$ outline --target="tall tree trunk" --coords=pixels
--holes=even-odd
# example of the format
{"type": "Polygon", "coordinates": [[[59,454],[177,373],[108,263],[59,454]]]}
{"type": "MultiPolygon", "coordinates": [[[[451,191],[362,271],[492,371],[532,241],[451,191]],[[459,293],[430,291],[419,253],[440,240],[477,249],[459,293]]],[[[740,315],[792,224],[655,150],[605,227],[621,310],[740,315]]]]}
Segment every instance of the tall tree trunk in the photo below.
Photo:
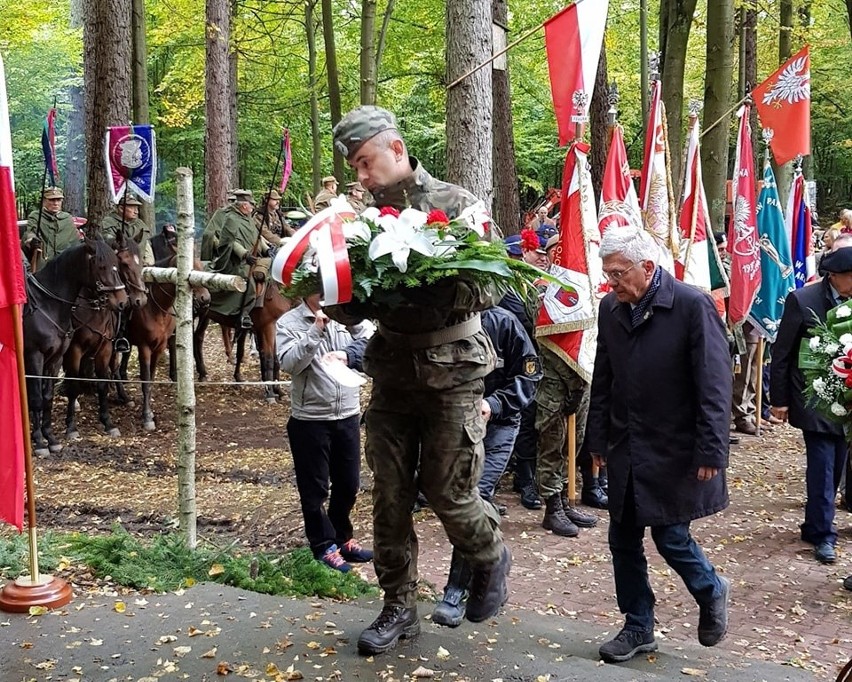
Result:
{"type": "Polygon", "coordinates": [[[609,140],[608,113],[609,106],[608,97],[606,41],[603,42],[595,82],[595,87],[590,108],[591,145],[590,156],[591,175],[596,205],[600,208],[599,204],[601,195],[609,140]]]}
{"type": "Polygon", "coordinates": [[[643,126],[647,121],[649,106],[649,68],[648,59],[649,55],[648,42],[648,0],[640,0],[640,69],[640,82],[642,113],[642,118],[643,126]]]}
{"type": "Polygon", "coordinates": [[[668,125],[667,129],[671,155],[671,177],[676,188],[680,185],[681,170],[681,157],[683,122],[683,101],[684,77],[687,49],[690,31],[696,6],[696,0],[665,0],[668,9],[666,47],[661,61],[662,98],[665,105],[668,125]]]}
{"type": "Polygon", "coordinates": [[[374,105],[376,100],[377,66],[375,54],[376,8],[377,0],[362,0],[362,11],[360,31],[360,101],[362,105],[374,105]]]}
{"type": "Polygon", "coordinates": [[[312,156],[312,193],[315,194],[320,190],[322,149],[319,122],[319,110],[317,90],[317,60],[316,37],[316,26],[314,15],[317,0],[305,0],[305,17],[306,35],[308,47],[308,71],[310,96],[312,156]]]}
{"type": "MultiPolygon", "coordinates": [[[[520,226],[520,203],[514,143],[510,85],[508,61],[504,56],[492,63],[492,84],[493,128],[492,165],[494,201],[493,205],[495,221],[505,234],[516,234],[520,226]]],[[[503,40],[495,41],[493,48],[496,52],[505,46],[507,33],[508,11],[507,0],[492,0],[492,13],[495,36],[499,34],[503,40]]]]}
{"type": "MultiPolygon", "coordinates": [[[[779,7],[779,64],[785,62],[792,54],[792,36],[794,11],[793,0],[780,0],[779,7]]],[[[782,207],[786,207],[792,180],[793,171],[792,162],[781,165],[776,164],[773,157],[772,164],[776,179],[779,196],[782,207]]]]}
{"type": "Polygon", "coordinates": [[[850,32],[850,36],[852,39],[852,0],[846,0],[847,16],[847,22],[849,26],[850,32]]]}
{"type": "Polygon", "coordinates": [[[205,104],[206,114],[205,143],[205,193],[206,211],[208,219],[219,208],[225,205],[228,190],[231,183],[233,161],[231,155],[233,133],[230,123],[230,104],[232,99],[229,57],[230,33],[230,3],[226,0],[206,0],[206,26],[205,104]]]}
{"type": "MultiPolygon", "coordinates": [[[[231,132],[230,141],[230,166],[231,170],[230,187],[242,187],[244,183],[241,178],[240,169],[239,139],[238,128],[238,52],[229,45],[228,66],[228,73],[230,89],[229,107],[228,111],[229,119],[229,127],[231,132]]],[[[230,7],[230,26],[234,25],[238,9],[237,0],[232,0],[230,7]]]]}
{"type": "Polygon", "coordinates": [[[95,225],[112,209],[108,190],[103,145],[104,136],[107,126],[128,125],[131,115],[131,17],[132,9],[130,0],[101,0],[85,3],[84,42],[84,84],[86,103],[86,138],[88,185],[88,206],[87,215],[90,224],[95,225]]]}
{"type": "Polygon", "coordinates": [[[383,17],[382,25],[376,40],[375,63],[375,72],[377,80],[380,69],[390,22],[395,5],[395,0],[388,0],[383,17]]]}
{"type": "MultiPolygon", "coordinates": [[[[333,21],[332,0],[321,0],[322,22],[328,83],[329,105],[332,128],[342,118],[340,89],[333,21]]],[[[334,176],[342,183],[345,176],[345,161],[341,154],[335,148],[333,152],[333,160],[334,176]]]]}
{"type": "MultiPolygon", "coordinates": [[[[754,2],[747,1],[746,5],[741,10],[741,30],[740,39],[742,44],[741,57],[743,64],[741,68],[742,90],[741,98],[757,86],[757,12],[754,2]]],[[[762,139],[756,108],[752,106],[750,116],[750,121],[752,132],[752,143],[755,154],[755,169],[762,169],[763,150],[762,139]]]]}
{"type": "MultiPolygon", "coordinates": [[[[86,123],[84,89],[78,85],[69,87],[70,109],[67,120],[66,134],[67,144],[65,157],[64,188],[65,197],[64,209],[73,215],[85,215],[86,153],[85,137],[86,123]]],[[[83,27],[83,0],[71,0],[71,27],[77,29],[83,27]]]]}
{"type": "MultiPolygon", "coordinates": [[[[487,208],[492,206],[492,73],[490,68],[481,68],[447,92],[446,136],[447,144],[447,179],[467,189],[484,201],[487,208]]],[[[448,82],[452,82],[491,57],[492,51],[491,5],[477,0],[448,0],[446,6],[446,61],[448,82]]]]}
{"type": "MultiPolygon", "coordinates": [[[[132,118],[134,123],[150,123],[147,58],[145,0],[132,0],[132,118]]],[[[153,205],[144,201],[140,209],[140,218],[149,226],[153,228],[155,224],[155,214],[153,205]]]]}
{"type": "Polygon", "coordinates": [[[714,128],[705,134],[701,150],[701,158],[705,188],[713,229],[718,232],[724,230],[724,220],[726,204],[726,184],[728,173],[729,139],[731,116],[730,112],[733,76],[734,36],[734,13],[733,0],[708,0],[706,66],[703,125],[706,130],[712,122],[722,119],[714,128]]]}

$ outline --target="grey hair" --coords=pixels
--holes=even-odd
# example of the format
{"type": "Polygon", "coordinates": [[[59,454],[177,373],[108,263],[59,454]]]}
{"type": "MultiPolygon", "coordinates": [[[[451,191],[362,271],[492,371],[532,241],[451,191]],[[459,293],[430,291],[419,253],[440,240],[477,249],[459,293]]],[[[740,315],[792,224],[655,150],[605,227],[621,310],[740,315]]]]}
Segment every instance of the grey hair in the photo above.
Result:
{"type": "Polygon", "coordinates": [[[646,230],[634,227],[617,227],[613,226],[607,230],[601,241],[599,252],[601,259],[613,255],[621,255],[631,262],[636,263],[643,261],[651,261],[657,264],[660,260],[660,248],[652,236],[646,230]]]}
{"type": "Polygon", "coordinates": [[[839,233],[835,238],[831,248],[832,252],[839,250],[841,248],[847,248],[852,246],[852,234],[846,233],[839,233]]]}
{"type": "Polygon", "coordinates": [[[398,130],[394,129],[388,129],[380,132],[369,140],[375,145],[377,149],[382,150],[388,149],[393,142],[397,140],[402,141],[404,149],[405,147],[405,143],[398,130]]]}

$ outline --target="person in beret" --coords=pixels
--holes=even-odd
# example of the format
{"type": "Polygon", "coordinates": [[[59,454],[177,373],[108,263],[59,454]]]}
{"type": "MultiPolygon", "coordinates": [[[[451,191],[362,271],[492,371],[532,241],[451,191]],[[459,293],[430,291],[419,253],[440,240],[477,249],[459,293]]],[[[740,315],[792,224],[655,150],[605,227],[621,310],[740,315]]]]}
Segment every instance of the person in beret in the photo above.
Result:
{"type": "Polygon", "coordinates": [[[787,296],[777,338],[772,350],[771,377],[771,413],[777,418],[802,430],[806,448],[806,498],[804,522],[800,525],[801,539],[813,546],[816,560],[824,564],[833,564],[836,559],[837,528],[834,523],[836,493],[847,456],[847,445],[842,425],[825,417],[809,405],[805,393],[805,380],[799,365],[799,349],[802,342],[816,325],[825,322],[828,311],[846,301],[852,294],[852,249],[847,245],[825,255],[820,265],[823,276],[817,283],[797,289],[787,296]]]}

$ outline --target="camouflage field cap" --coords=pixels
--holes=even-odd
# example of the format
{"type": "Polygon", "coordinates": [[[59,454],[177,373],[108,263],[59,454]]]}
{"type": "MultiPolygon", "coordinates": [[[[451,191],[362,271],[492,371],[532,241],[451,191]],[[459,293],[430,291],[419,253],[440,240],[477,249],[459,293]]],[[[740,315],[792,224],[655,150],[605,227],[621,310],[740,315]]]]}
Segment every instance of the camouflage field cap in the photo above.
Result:
{"type": "Polygon", "coordinates": [[[365,105],[356,108],[347,113],[333,129],[334,144],[337,151],[347,159],[351,158],[364,143],[383,131],[398,129],[396,118],[391,112],[376,106],[365,105]]]}
{"type": "Polygon", "coordinates": [[[123,204],[129,206],[141,206],[142,203],[135,194],[129,193],[124,198],[119,201],[119,204],[123,204]]]}
{"type": "Polygon", "coordinates": [[[63,191],[59,188],[55,187],[50,187],[45,190],[44,195],[44,199],[64,199],[63,191]]]}

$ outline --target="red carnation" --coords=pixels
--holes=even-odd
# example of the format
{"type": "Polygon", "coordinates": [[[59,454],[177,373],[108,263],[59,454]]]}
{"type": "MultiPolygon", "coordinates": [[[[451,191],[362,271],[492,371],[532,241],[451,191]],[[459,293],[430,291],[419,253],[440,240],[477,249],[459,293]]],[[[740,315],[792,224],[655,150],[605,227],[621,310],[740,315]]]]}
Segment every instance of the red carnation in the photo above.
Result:
{"type": "Polygon", "coordinates": [[[448,217],[445,212],[439,209],[432,209],[428,214],[426,222],[428,224],[437,224],[446,225],[450,222],[448,217]]]}
{"type": "Polygon", "coordinates": [[[852,375],[847,375],[845,378],[845,384],[847,388],[852,388],[852,375]]]}
{"type": "Polygon", "coordinates": [[[399,217],[400,215],[399,210],[391,206],[384,206],[380,208],[379,216],[383,216],[390,215],[394,217],[399,217]]]}
{"type": "Polygon", "coordinates": [[[538,234],[532,229],[528,228],[521,231],[521,246],[523,251],[534,251],[540,248],[540,240],[538,234]]]}

